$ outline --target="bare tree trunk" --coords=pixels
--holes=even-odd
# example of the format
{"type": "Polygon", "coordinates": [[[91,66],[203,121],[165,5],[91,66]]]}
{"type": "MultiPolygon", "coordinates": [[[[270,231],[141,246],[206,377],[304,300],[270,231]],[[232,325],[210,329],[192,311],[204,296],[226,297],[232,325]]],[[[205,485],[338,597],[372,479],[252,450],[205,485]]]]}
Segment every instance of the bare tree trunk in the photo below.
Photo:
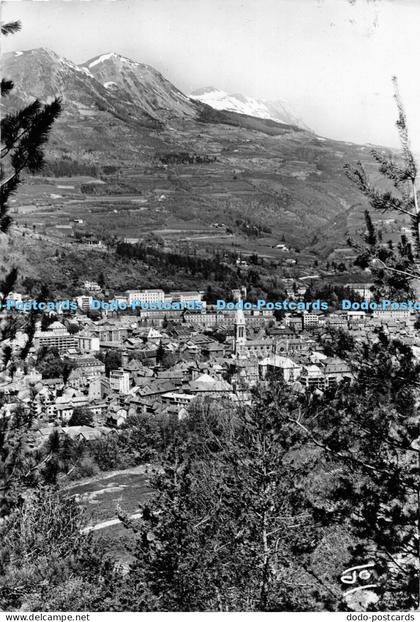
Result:
{"type": "Polygon", "coordinates": [[[260,584],[260,610],[265,611],[267,607],[268,597],[268,589],[270,568],[269,567],[270,561],[268,539],[268,516],[270,489],[269,477],[267,473],[266,456],[266,439],[262,438],[262,445],[263,483],[263,502],[264,504],[262,516],[262,574],[260,584]]]}
{"type": "Polygon", "coordinates": [[[267,515],[266,510],[264,510],[262,524],[262,533],[263,553],[262,572],[262,576],[260,586],[260,610],[265,612],[268,598],[269,565],[269,552],[267,530],[267,515]]]}
{"type": "MultiPolygon", "coordinates": [[[[416,500],[417,506],[417,563],[418,561],[417,569],[418,591],[418,603],[417,610],[420,611],[420,487],[417,483],[417,496],[416,500]]],[[[418,454],[418,469],[420,473],[420,451],[418,454]]]]}
{"type": "Polygon", "coordinates": [[[417,196],[416,183],[416,179],[415,177],[412,181],[412,188],[414,204],[414,209],[416,221],[416,225],[417,247],[417,252],[419,252],[420,248],[420,218],[418,201],[417,196]]]}
{"type": "MultiPolygon", "coordinates": [[[[418,201],[417,196],[416,179],[412,179],[412,186],[414,205],[415,232],[416,238],[415,242],[415,246],[416,246],[414,255],[415,257],[415,266],[416,272],[420,273],[420,213],[418,201]]],[[[412,288],[415,293],[416,299],[420,299],[420,278],[414,278],[412,282],[412,288]]]]}

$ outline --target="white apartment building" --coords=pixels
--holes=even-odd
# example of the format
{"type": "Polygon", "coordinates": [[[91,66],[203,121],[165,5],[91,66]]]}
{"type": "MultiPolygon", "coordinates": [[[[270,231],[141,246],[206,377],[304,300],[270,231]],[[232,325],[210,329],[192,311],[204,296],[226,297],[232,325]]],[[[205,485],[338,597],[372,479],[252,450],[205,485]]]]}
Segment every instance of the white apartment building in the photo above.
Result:
{"type": "Polygon", "coordinates": [[[101,286],[95,281],[85,281],[83,287],[87,290],[93,292],[101,292],[101,286]]]}
{"type": "Polygon", "coordinates": [[[319,316],[315,314],[307,312],[303,314],[303,325],[306,327],[318,326],[319,322],[319,316]]]}
{"type": "Polygon", "coordinates": [[[145,290],[130,290],[126,291],[127,298],[130,305],[134,302],[137,301],[141,303],[151,303],[164,302],[165,298],[164,290],[158,289],[147,289],[145,290]]]}
{"type": "Polygon", "coordinates": [[[86,312],[86,311],[90,310],[92,301],[93,300],[92,296],[84,295],[83,295],[76,298],[76,301],[80,309],[86,312]]]}
{"type": "Polygon", "coordinates": [[[99,337],[94,336],[84,333],[79,333],[76,335],[78,342],[78,348],[80,352],[85,353],[95,352],[99,352],[100,348],[100,342],[99,337]]]}
{"type": "Polygon", "coordinates": [[[115,370],[110,371],[109,381],[111,388],[120,393],[125,394],[129,394],[130,377],[129,373],[120,368],[115,370]]]}
{"type": "Polygon", "coordinates": [[[198,301],[202,301],[203,292],[195,291],[175,291],[169,293],[165,298],[167,301],[184,303],[188,303],[198,301]]]}
{"type": "Polygon", "coordinates": [[[373,311],[373,317],[384,320],[398,320],[405,321],[411,319],[415,319],[415,316],[412,310],[408,309],[387,309],[385,310],[379,309],[373,311]]]}
{"type": "Polygon", "coordinates": [[[77,339],[75,335],[70,335],[64,325],[59,322],[53,322],[47,331],[36,330],[34,337],[34,346],[37,348],[46,347],[51,348],[55,348],[60,352],[64,352],[77,346],[77,339]]]}

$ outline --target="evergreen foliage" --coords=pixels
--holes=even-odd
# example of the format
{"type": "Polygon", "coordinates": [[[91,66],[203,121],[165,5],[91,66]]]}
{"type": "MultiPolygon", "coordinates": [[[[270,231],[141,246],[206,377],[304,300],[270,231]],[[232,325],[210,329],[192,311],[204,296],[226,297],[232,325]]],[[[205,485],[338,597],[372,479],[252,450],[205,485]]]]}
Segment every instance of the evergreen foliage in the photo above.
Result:
{"type": "Polygon", "coordinates": [[[414,157],[410,148],[407,121],[398,88],[397,80],[394,76],[393,81],[398,114],[396,125],[400,136],[401,152],[400,158],[396,160],[380,151],[372,149],[372,156],[379,166],[379,171],[388,185],[394,189],[379,190],[373,186],[365,169],[360,162],[354,167],[349,164],[345,165],[345,172],[365,196],[374,211],[383,213],[394,212],[399,216],[401,225],[408,221],[410,235],[402,235],[398,246],[383,243],[379,234],[375,230],[370,214],[365,213],[366,231],[364,235],[364,246],[349,239],[350,245],[360,252],[356,264],[363,268],[372,267],[379,293],[387,293],[396,296],[407,296],[420,277],[420,214],[416,184],[418,175],[414,157]]]}

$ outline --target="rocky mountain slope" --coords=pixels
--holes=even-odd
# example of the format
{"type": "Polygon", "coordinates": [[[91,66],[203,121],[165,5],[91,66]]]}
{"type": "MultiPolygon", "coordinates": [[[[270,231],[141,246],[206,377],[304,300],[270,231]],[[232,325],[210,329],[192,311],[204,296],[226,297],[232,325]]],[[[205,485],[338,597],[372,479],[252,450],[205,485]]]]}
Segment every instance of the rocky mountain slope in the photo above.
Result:
{"type": "Polygon", "coordinates": [[[4,101],[6,105],[18,105],[33,98],[37,98],[43,101],[47,101],[58,95],[62,97],[65,105],[66,112],[76,114],[88,114],[90,110],[105,111],[125,121],[138,121],[152,127],[156,126],[151,115],[131,101],[122,101],[99,81],[94,76],[87,68],[60,57],[53,51],[43,48],[6,54],[3,59],[3,71],[5,75],[11,77],[15,85],[12,97],[4,101]]]}
{"type": "MultiPolygon", "coordinates": [[[[280,122],[261,117],[262,108],[245,106],[240,111],[218,110],[200,101],[188,98],[153,68],[112,53],[102,55],[79,66],[44,48],[4,55],[3,74],[16,82],[13,96],[4,99],[4,110],[16,109],[35,96],[45,101],[56,95],[62,96],[64,111],[53,130],[48,146],[47,159],[54,160],[65,158],[97,165],[104,175],[111,166],[117,173],[117,182],[110,178],[110,184],[129,183],[130,191],[144,196],[154,192],[165,195],[165,205],[150,203],[147,214],[156,213],[206,224],[222,221],[234,226],[239,220],[242,233],[249,222],[270,231],[274,238],[285,234],[287,240],[302,247],[309,244],[315,233],[330,236],[335,245],[335,216],[339,217],[341,239],[347,228],[347,218],[354,210],[362,212],[360,195],[343,173],[343,163],[361,160],[369,167],[370,155],[367,147],[321,138],[291,123],[294,119],[278,111],[280,122]]],[[[144,210],[127,220],[127,230],[136,217],[138,229],[142,229],[144,210]]]]}
{"type": "Polygon", "coordinates": [[[168,120],[173,117],[190,118],[195,118],[198,113],[197,105],[187,97],[151,66],[132,61],[125,57],[112,52],[94,58],[81,65],[81,70],[88,71],[111,93],[117,96],[122,90],[129,95],[132,103],[138,106],[152,117],[161,120],[168,120]]]}

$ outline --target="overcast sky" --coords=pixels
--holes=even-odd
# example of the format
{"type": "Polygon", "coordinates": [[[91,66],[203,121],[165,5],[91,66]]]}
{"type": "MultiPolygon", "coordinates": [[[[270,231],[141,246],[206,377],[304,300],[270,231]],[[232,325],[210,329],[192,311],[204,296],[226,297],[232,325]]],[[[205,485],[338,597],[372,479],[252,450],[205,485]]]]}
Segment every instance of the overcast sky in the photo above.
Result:
{"type": "Polygon", "coordinates": [[[291,111],[321,135],[356,142],[367,142],[397,146],[397,134],[394,126],[395,108],[392,96],[391,76],[397,75],[408,115],[412,146],[420,153],[420,82],[418,75],[420,53],[420,0],[19,0],[3,0],[2,20],[22,19],[23,31],[4,40],[3,51],[47,47],[76,62],[82,62],[98,54],[114,51],[154,66],[185,93],[197,88],[211,85],[232,93],[240,93],[258,98],[286,100],[291,111]]]}

